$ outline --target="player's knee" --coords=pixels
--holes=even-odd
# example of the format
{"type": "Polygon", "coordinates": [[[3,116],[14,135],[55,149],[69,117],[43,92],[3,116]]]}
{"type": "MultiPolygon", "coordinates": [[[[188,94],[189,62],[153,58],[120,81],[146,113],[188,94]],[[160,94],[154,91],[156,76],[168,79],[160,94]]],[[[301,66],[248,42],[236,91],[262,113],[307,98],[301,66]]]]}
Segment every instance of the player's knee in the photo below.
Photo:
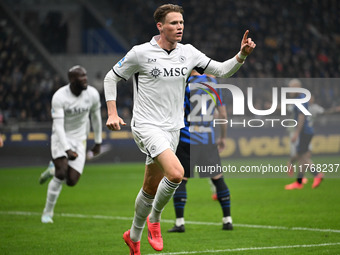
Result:
{"type": "Polygon", "coordinates": [[[221,173],[222,174],[218,174],[218,175],[211,178],[213,180],[217,180],[221,178],[223,179],[223,174],[221,173]]]}
{"type": "Polygon", "coordinates": [[[55,177],[60,180],[65,180],[66,178],[67,168],[61,167],[60,168],[56,168],[55,173],[55,177]]]}
{"type": "Polygon", "coordinates": [[[71,187],[76,185],[80,177],[80,175],[76,174],[71,174],[67,177],[66,181],[66,185],[71,187]]]}
{"type": "Polygon", "coordinates": [[[79,172],[74,169],[70,167],[69,167],[68,171],[68,175],[66,179],[66,185],[71,186],[75,186],[77,183],[80,177],[81,176],[79,172]]]}
{"type": "Polygon", "coordinates": [[[168,175],[167,177],[169,181],[176,183],[180,183],[182,180],[184,176],[184,168],[181,166],[176,166],[178,167],[174,167],[168,175]]]}
{"type": "Polygon", "coordinates": [[[300,160],[299,164],[302,165],[306,165],[311,164],[311,161],[308,156],[304,155],[300,158],[300,160]]]}
{"type": "Polygon", "coordinates": [[[69,179],[66,180],[66,185],[72,187],[76,185],[77,184],[77,180],[69,179]]]}

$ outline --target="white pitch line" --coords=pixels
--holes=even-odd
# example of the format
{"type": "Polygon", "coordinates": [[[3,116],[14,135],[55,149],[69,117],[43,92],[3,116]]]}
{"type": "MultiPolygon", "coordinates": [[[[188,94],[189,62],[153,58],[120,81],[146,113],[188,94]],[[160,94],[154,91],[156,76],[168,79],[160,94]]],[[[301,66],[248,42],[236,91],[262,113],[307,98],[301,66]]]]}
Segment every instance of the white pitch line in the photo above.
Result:
{"type": "Polygon", "coordinates": [[[261,247],[236,248],[232,249],[215,250],[195,251],[184,251],[180,252],[160,253],[155,253],[145,254],[148,255],[172,255],[191,254],[198,254],[213,253],[213,254],[225,252],[229,252],[248,251],[252,251],[256,250],[257,251],[262,250],[277,249],[281,249],[302,248],[310,248],[314,247],[333,246],[340,245],[340,241],[336,243],[332,243],[312,244],[295,245],[281,246],[261,247]]]}
{"type": "MultiPolygon", "coordinates": [[[[232,224],[236,227],[253,228],[266,229],[287,230],[300,231],[321,232],[340,233],[340,230],[334,229],[320,229],[316,228],[294,227],[277,226],[263,225],[241,224],[232,224]]],[[[100,219],[109,220],[119,220],[130,221],[134,219],[131,217],[112,216],[98,215],[71,214],[69,213],[56,213],[55,216],[74,218],[100,219]]],[[[36,212],[14,211],[0,211],[0,214],[5,215],[15,215],[36,216],[41,215],[41,213],[36,212]]],[[[214,225],[218,226],[222,223],[211,222],[191,221],[186,221],[186,224],[199,225],[214,225]]],[[[161,221],[165,223],[174,223],[174,220],[162,219],[161,221]]]]}

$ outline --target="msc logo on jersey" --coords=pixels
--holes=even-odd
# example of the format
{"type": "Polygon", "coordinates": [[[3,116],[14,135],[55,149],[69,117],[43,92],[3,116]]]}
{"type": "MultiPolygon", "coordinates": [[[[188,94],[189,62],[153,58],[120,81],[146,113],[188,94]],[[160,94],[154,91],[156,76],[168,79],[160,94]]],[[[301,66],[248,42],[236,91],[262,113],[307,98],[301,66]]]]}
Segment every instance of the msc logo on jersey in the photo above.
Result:
{"type": "Polygon", "coordinates": [[[154,78],[156,78],[162,73],[159,69],[155,67],[155,68],[152,69],[150,73],[154,78]]]}
{"type": "Polygon", "coordinates": [[[186,67],[178,68],[180,67],[174,68],[163,68],[163,71],[162,71],[156,67],[149,72],[155,78],[159,77],[162,73],[163,75],[163,77],[174,77],[185,76],[188,72],[188,68],[186,67]]]}
{"type": "Polygon", "coordinates": [[[87,108],[69,108],[71,109],[66,109],[65,112],[66,115],[73,115],[80,114],[84,112],[88,112],[90,110],[87,108]]]}

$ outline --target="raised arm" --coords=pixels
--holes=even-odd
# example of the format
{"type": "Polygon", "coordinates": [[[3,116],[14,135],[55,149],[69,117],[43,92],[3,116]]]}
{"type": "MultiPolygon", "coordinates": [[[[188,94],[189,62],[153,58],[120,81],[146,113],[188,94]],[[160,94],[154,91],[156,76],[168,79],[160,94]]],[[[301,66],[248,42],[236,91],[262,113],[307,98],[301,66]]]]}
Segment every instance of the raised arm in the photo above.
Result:
{"type": "Polygon", "coordinates": [[[249,30],[246,30],[242,39],[241,44],[240,51],[236,56],[238,62],[242,63],[248,55],[252,53],[252,52],[256,46],[256,45],[252,40],[251,38],[248,38],[249,30]]]}
{"type": "Polygon", "coordinates": [[[219,62],[217,61],[211,60],[207,67],[205,71],[206,73],[214,75],[218,77],[222,77],[226,78],[231,76],[238,71],[238,70],[244,62],[246,58],[253,50],[256,46],[256,44],[250,39],[252,38],[248,38],[249,30],[247,30],[244,35],[241,42],[241,45],[239,53],[234,57],[230,59],[223,62],[219,62]]]}

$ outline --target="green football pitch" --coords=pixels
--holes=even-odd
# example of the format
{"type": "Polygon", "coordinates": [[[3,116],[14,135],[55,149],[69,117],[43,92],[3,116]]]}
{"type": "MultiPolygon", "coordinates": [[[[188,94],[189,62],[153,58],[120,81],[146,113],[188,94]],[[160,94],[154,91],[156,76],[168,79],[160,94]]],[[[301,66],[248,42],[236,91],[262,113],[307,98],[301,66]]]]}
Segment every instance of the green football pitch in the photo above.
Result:
{"type": "MultiPolygon", "coordinates": [[[[211,200],[210,184],[207,179],[192,179],[187,183],[188,199],[185,211],[186,233],[166,233],[174,224],[174,212],[172,200],[166,207],[162,215],[162,233],[164,241],[164,248],[162,252],[155,252],[148,243],[146,229],[143,234],[141,244],[142,254],[297,254],[340,254],[340,178],[327,178],[328,174],[318,189],[311,189],[312,181],[311,174],[306,174],[310,181],[300,190],[285,191],[283,186],[294,181],[286,175],[272,178],[242,176],[229,178],[225,175],[231,194],[231,206],[234,231],[222,231],[222,212],[218,202],[211,200]]],[[[70,254],[74,255],[95,254],[130,254],[122,238],[122,233],[131,227],[135,197],[142,184],[144,168],[143,163],[119,164],[90,164],[86,165],[83,176],[75,187],[64,186],[55,209],[54,224],[41,224],[40,218],[46,197],[47,184],[40,185],[37,179],[46,166],[0,169],[0,254],[35,254],[70,254]]],[[[285,157],[274,159],[247,159],[226,161],[236,166],[247,165],[272,164],[276,163],[285,164],[285,157]]],[[[321,164],[339,164],[339,157],[314,157],[314,161],[321,164]]]]}

